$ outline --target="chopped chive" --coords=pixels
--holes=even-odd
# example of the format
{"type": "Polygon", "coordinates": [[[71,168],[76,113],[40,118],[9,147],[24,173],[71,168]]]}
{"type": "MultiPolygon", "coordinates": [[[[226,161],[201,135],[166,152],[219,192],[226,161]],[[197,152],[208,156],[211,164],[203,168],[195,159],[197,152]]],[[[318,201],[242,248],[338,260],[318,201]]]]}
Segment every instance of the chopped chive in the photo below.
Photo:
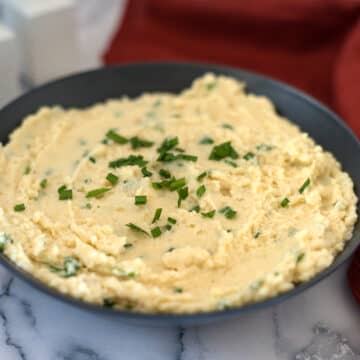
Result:
{"type": "Polygon", "coordinates": [[[225,163],[235,168],[239,167],[238,166],[236,162],[226,159],[225,158],[224,163],[225,163]]]}
{"type": "Polygon", "coordinates": [[[157,107],[161,105],[161,101],[162,100],[158,99],[154,102],[153,107],[157,107]]]}
{"type": "Polygon", "coordinates": [[[223,125],[222,123],[222,128],[233,130],[235,128],[230,124],[224,123],[223,125]]]}
{"type": "Polygon", "coordinates": [[[177,221],[175,221],[177,220],[171,217],[167,217],[169,218],[167,219],[169,223],[174,224],[176,224],[177,221]]]}
{"type": "Polygon", "coordinates": [[[287,207],[290,202],[291,201],[287,198],[285,198],[281,201],[280,205],[282,205],[280,206],[284,208],[287,207]]]}
{"type": "Polygon", "coordinates": [[[174,292],[177,293],[182,293],[183,291],[183,289],[179,287],[175,287],[177,288],[174,288],[174,292]]]}
{"type": "Polygon", "coordinates": [[[186,154],[181,154],[183,153],[176,155],[175,154],[168,152],[162,152],[157,159],[157,161],[167,162],[171,162],[177,160],[193,161],[193,162],[197,161],[197,156],[186,154]]]}
{"type": "Polygon", "coordinates": [[[216,212],[216,210],[213,210],[208,212],[202,213],[201,214],[202,216],[208,218],[213,218],[216,212]]]}
{"type": "Polygon", "coordinates": [[[142,167],[141,170],[142,173],[144,177],[150,177],[152,176],[152,172],[149,171],[146,167],[142,167]]]}
{"type": "Polygon", "coordinates": [[[105,145],[108,144],[108,139],[104,138],[106,139],[101,140],[101,143],[105,145]]]}
{"type": "Polygon", "coordinates": [[[197,176],[197,181],[201,182],[208,174],[206,171],[197,176]]]}
{"type": "Polygon", "coordinates": [[[136,149],[144,147],[150,147],[154,145],[154,142],[142,139],[138,138],[140,137],[135,136],[135,137],[130,138],[130,142],[132,149],[136,149]]]}
{"type": "Polygon", "coordinates": [[[256,232],[254,235],[254,237],[255,239],[259,237],[261,234],[260,232],[256,232]]]}
{"type": "Polygon", "coordinates": [[[31,168],[28,164],[25,168],[24,173],[24,175],[28,175],[31,171],[31,168]]]}
{"type": "Polygon", "coordinates": [[[201,185],[196,191],[196,195],[200,198],[204,195],[206,191],[206,187],[203,185],[201,185]]]}
{"type": "Polygon", "coordinates": [[[44,189],[46,188],[48,180],[45,178],[41,180],[40,185],[41,188],[44,189]]]}
{"type": "Polygon", "coordinates": [[[170,231],[172,229],[172,225],[168,224],[167,224],[164,226],[165,230],[170,231]]]}
{"type": "Polygon", "coordinates": [[[200,211],[200,206],[198,205],[193,206],[190,210],[190,212],[195,211],[193,212],[199,213],[200,211]]]}
{"type": "Polygon", "coordinates": [[[230,141],[223,143],[219,145],[214,146],[210,154],[209,159],[219,161],[227,157],[229,157],[233,159],[237,159],[239,156],[238,154],[232,146],[230,141]]]}
{"type": "Polygon", "coordinates": [[[185,151],[183,148],[177,147],[173,150],[181,153],[184,153],[185,151]]]}
{"type": "Polygon", "coordinates": [[[156,226],[158,227],[156,227],[152,229],[151,230],[151,234],[153,238],[159,237],[161,234],[162,233],[160,227],[156,226]]]}
{"type": "Polygon", "coordinates": [[[273,148],[273,146],[271,145],[264,144],[260,144],[256,146],[256,149],[259,151],[271,151],[273,148]]]}
{"type": "Polygon", "coordinates": [[[113,299],[109,298],[104,298],[103,301],[103,307],[110,308],[114,307],[115,305],[115,301],[113,299]]]}
{"type": "Polygon", "coordinates": [[[135,196],[135,205],[145,205],[147,202],[147,196],[143,195],[137,195],[139,196],[135,196]]]}
{"type": "Polygon", "coordinates": [[[92,207],[90,203],[86,203],[85,208],[87,209],[91,209],[92,207]]]}
{"type": "Polygon", "coordinates": [[[171,174],[168,170],[164,169],[160,169],[159,171],[159,175],[164,178],[171,178],[171,174]]]}
{"type": "Polygon", "coordinates": [[[0,252],[1,254],[4,250],[7,244],[7,243],[12,242],[12,240],[11,236],[5,233],[0,233],[0,252]]]}
{"type": "Polygon", "coordinates": [[[181,187],[185,186],[186,182],[185,178],[182,178],[178,179],[174,179],[174,180],[170,182],[169,187],[170,191],[174,191],[181,188],[181,187]]]}
{"type": "Polygon", "coordinates": [[[199,144],[206,145],[215,143],[213,142],[215,141],[211,138],[207,136],[204,136],[199,142],[199,144]]]}
{"type": "Polygon", "coordinates": [[[90,156],[89,159],[90,162],[95,163],[96,163],[96,159],[94,157],[90,156]]]}
{"type": "Polygon", "coordinates": [[[59,201],[60,200],[68,200],[72,199],[72,191],[71,189],[67,189],[67,187],[66,185],[62,185],[62,186],[58,188],[59,201]]]}
{"type": "Polygon", "coordinates": [[[310,178],[307,178],[306,180],[300,188],[299,191],[299,192],[301,195],[310,184],[311,183],[310,178]]]}
{"type": "Polygon", "coordinates": [[[210,91],[211,90],[215,88],[217,84],[216,82],[213,82],[206,84],[206,89],[210,91]]]}
{"type": "Polygon", "coordinates": [[[140,227],[132,223],[128,223],[127,225],[126,223],[126,226],[135,231],[138,232],[142,233],[148,236],[149,236],[149,233],[148,232],[144,230],[140,227]]]}
{"type": "Polygon", "coordinates": [[[110,130],[106,133],[106,137],[111,140],[115,142],[116,143],[120,144],[124,144],[128,143],[129,140],[126,138],[120,135],[114,130],[110,130]]]}
{"type": "Polygon", "coordinates": [[[127,243],[122,246],[126,249],[128,249],[133,247],[133,244],[131,243],[127,243]]]}
{"type": "Polygon", "coordinates": [[[304,259],[305,255],[305,253],[301,253],[297,256],[296,261],[298,263],[304,259]]]}
{"type": "Polygon", "coordinates": [[[154,215],[152,222],[152,224],[159,220],[162,212],[162,208],[157,208],[154,215]]]}
{"type": "Polygon", "coordinates": [[[120,178],[116,175],[112,173],[108,173],[106,177],[106,181],[107,179],[112,185],[116,185],[118,183],[119,179],[120,178]]]}
{"type": "Polygon", "coordinates": [[[246,161],[250,160],[255,157],[255,154],[253,152],[250,152],[246,153],[243,157],[243,159],[247,160],[246,161]]]}
{"type": "Polygon", "coordinates": [[[176,156],[178,157],[176,158],[181,159],[187,161],[189,161],[196,162],[198,158],[198,157],[194,155],[184,154],[180,154],[176,156]]]}
{"type": "Polygon", "coordinates": [[[188,196],[188,187],[183,187],[177,190],[178,194],[178,202],[177,204],[179,208],[181,206],[181,202],[187,198],[188,196]]]}
{"type": "Polygon", "coordinates": [[[158,149],[157,147],[157,152],[159,153],[163,153],[168,151],[174,148],[178,145],[179,141],[178,142],[178,137],[175,137],[171,138],[166,138],[162,143],[158,149]]]}
{"type": "Polygon", "coordinates": [[[112,190],[109,188],[100,188],[89,191],[86,195],[86,198],[99,197],[101,196],[110,190],[112,190]]]}
{"type": "Polygon", "coordinates": [[[120,158],[116,160],[109,162],[109,167],[112,168],[116,168],[124,166],[136,166],[143,167],[149,162],[144,160],[142,155],[130,155],[126,158],[120,158]]]}
{"type": "Polygon", "coordinates": [[[219,210],[219,212],[223,214],[226,218],[231,219],[232,219],[236,216],[237,212],[238,211],[233,210],[230,206],[225,206],[225,207],[219,210]]]}
{"type": "Polygon", "coordinates": [[[18,204],[14,206],[14,211],[19,212],[23,211],[25,210],[25,206],[22,202],[22,204],[18,204]]]}
{"type": "Polygon", "coordinates": [[[79,262],[75,259],[73,257],[69,256],[64,259],[63,263],[63,267],[61,268],[51,265],[49,265],[49,267],[50,271],[58,273],[61,277],[67,278],[76,275],[77,271],[79,270],[80,266],[79,262]]]}
{"type": "Polygon", "coordinates": [[[162,189],[163,187],[162,182],[152,182],[152,187],[157,190],[162,189]]]}

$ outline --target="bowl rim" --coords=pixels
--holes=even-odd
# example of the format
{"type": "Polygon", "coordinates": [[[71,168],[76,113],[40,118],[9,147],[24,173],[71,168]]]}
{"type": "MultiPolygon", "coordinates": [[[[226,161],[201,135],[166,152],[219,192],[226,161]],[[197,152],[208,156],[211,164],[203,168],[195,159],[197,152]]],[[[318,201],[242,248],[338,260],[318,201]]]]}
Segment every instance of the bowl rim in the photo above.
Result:
{"type": "MultiPolygon", "coordinates": [[[[247,312],[270,307],[286,300],[312,287],[334,272],[348,260],[356,250],[355,246],[340,260],[336,261],[337,256],[330,266],[318,273],[309,280],[299,284],[290,290],[267,299],[237,307],[203,312],[189,313],[153,313],[126,311],[119,309],[107,308],[99,304],[90,303],[67,295],[41,281],[28,272],[24,270],[4,254],[0,253],[0,264],[19,278],[46,295],[81,309],[97,313],[107,314],[130,320],[138,321],[182,323],[206,320],[225,319],[247,312]]],[[[333,111],[310,95],[290,85],[266,75],[240,68],[213,63],[180,61],[153,61],[149,62],[133,62],[97,67],[89,70],[77,72],[54,80],[49,81],[26,92],[4,106],[0,111],[0,118],[2,112],[14,107],[25,98],[29,98],[34,94],[45,91],[49,87],[74,79],[88,76],[94,73],[109,71],[125,71],[129,69],[143,67],[141,68],[170,67],[195,68],[199,69],[203,68],[204,74],[213,71],[217,73],[237,73],[241,76],[246,75],[266,82],[273,86],[280,88],[285,92],[324,113],[355,142],[360,152],[360,142],[344,121],[333,111]]],[[[350,242],[356,242],[360,245],[360,237],[353,236],[347,242],[343,250],[339,255],[345,252],[350,242]]],[[[360,221],[359,217],[356,222],[360,221]]]]}

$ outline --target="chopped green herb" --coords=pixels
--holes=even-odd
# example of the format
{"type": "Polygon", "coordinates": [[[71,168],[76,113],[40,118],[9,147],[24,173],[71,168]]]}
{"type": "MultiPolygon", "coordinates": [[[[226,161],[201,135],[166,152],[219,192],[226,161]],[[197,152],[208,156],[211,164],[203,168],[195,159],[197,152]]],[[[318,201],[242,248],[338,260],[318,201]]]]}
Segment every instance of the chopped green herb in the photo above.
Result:
{"type": "Polygon", "coordinates": [[[147,196],[143,195],[137,195],[139,196],[135,196],[135,205],[145,205],[147,202],[147,196]]]}
{"type": "Polygon", "coordinates": [[[76,274],[80,267],[80,265],[78,261],[72,257],[66,257],[63,262],[63,267],[61,268],[56,267],[52,265],[49,265],[50,270],[57,273],[61,276],[67,278],[76,275],[76,274]]]}
{"type": "Polygon", "coordinates": [[[111,190],[111,188],[100,188],[89,191],[86,195],[86,198],[99,197],[106,193],[107,192],[111,190]]]}
{"type": "Polygon", "coordinates": [[[243,157],[243,159],[247,160],[246,161],[250,160],[255,157],[255,154],[253,152],[250,152],[246,153],[243,157]]]}
{"type": "Polygon", "coordinates": [[[89,161],[93,162],[91,163],[96,163],[96,159],[94,157],[90,156],[89,159],[89,161]]]}
{"type": "Polygon", "coordinates": [[[193,206],[190,210],[190,212],[195,211],[193,212],[199,213],[200,211],[200,206],[198,205],[193,206]]]}
{"type": "Polygon", "coordinates": [[[259,151],[271,151],[273,148],[273,146],[271,145],[264,144],[260,144],[256,146],[256,149],[259,151]]]}
{"type": "Polygon", "coordinates": [[[206,145],[215,143],[213,142],[215,141],[211,138],[207,136],[203,137],[199,142],[199,144],[206,145]]]}
{"type": "Polygon", "coordinates": [[[163,153],[168,151],[174,148],[178,145],[179,141],[178,142],[178,137],[173,137],[175,138],[166,138],[162,143],[158,149],[157,147],[157,152],[159,153],[163,153]]]}
{"type": "Polygon", "coordinates": [[[28,175],[31,171],[31,167],[28,165],[27,165],[24,171],[24,175],[28,175]]]}
{"type": "Polygon", "coordinates": [[[186,154],[181,154],[183,153],[176,155],[175,154],[168,152],[162,152],[164,153],[160,153],[159,158],[158,156],[157,161],[167,162],[171,162],[177,160],[193,161],[193,162],[197,161],[197,156],[186,154]]]}
{"type": "Polygon", "coordinates": [[[201,182],[208,174],[206,171],[197,176],[197,181],[201,182]]]}
{"type": "Polygon", "coordinates": [[[210,160],[214,160],[219,161],[227,157],[229,157],[233,159],[237,159],[239,156],[238,154],[232,146],[230,141],[223,143],[219,145],[214,146],[209,157],[210,160]]]}
{"type": "Polygon", "coordinates": [[[260,232],[256,232],[254,235],[254,237],[255,239],[259,237],[261,234],[260,232]]]}
{"type": "Polygon", "coordinates": [[[216,210],[213,210],[208,212],[202,213],[201,214],[201,215],[207,218],[213,218],[216,212],[216,210]]]}
{"type": "Polygon", "coordinates": [[[112,173],[108,173],[106,177],[106,181],[107,179],[112,185],[116,185],[118,183],[119,179],[120,178],[116,175],[112,173]]]}
{"type": "Polygon", "coordinates": [[[170,231],[172,229],[172,225],[168,224],[167,224],[164,226],[165,230],[170,231]]]}
{"type": "Polygon", "coordinates": [[[105,145],[108,144],[108,139],[105,139],[101,140],[101,143],[105,145]]]}
{"type": "Polygon", "coordinates": [[[230,124],[224,123],[226,124],[222,124],[222,128],[233,130],[235,128],[230,124]]]}
{"type": "Polygon", "coordinates": [[[229,219],[233,219],[236,216],[237,212],[238,211],[233,210],[231,207],[227,206],[226,206],[218,211],[223,214],[224,214],[225,217],[229,219]]]}
{"type": "Polygon", "coordinates": [[[141,171],[144,177],[150,177],[152,176],[152,172],[150,172],[146,167],[142,167],[144,168],[141,168],[141,171]]]}
{"type": "Polygon", "coordinates": [[[174,288],[174,292],[177,293],[182,293],[183,291],[183,289],[179,287],[175,287],[177,288],[174,288]]]}
{"type": "Polygon", "coordinates": [[[209,91],[215,88],[217,84],[216,82],[213,82],[206,84],[207,91],[208,89],[209,91]]]}
{"type": "Polygon", "coordinates": [[[173,247],[170,247],[167,251],[167,252],[171,252],[175,250],[177,248],[173,247]]]}
{"type": "Polygon", "coordinates": [[[239,167],[238,166],[236,162],[226,159],[225,158],[224,163],[225,163],[235,168],[239,167]]]}
{"type": "Polygon", "coordinates": [[[287,207],[290,202],[291,201],[287,198],[285,198],[281,201],[280,205],[282,205],[280,206],[284,208],[287,207]]]}
{"type": "Polygon", "coordinates": [[[133,230],[144,234],[148,236],[149,236],[149,233],[148,232],[144,230],[140,227],[132,223],[128,223],[127,225],[126,223],[126,226],[133,230]]]}
{"type": "Polygon", "coordinates": [[[183,148],[177,147],[173,150],[181,153],[184,153],[185,151],[183,148]]]}
{"type": "Polygon", "coordinates": [[[196,191],[196,195],[200,198],[204,195],[206,191],[206,187],[203,185],[201,185],[196,191]]]}
{"type": "Polygon", "coordinates": [[[112,168],[116,168],[124,166],[136,166],[143,167],[149,162],[144,160],[142,155],[130,155],[126,158],[120,158],[116,160],[109,162],[109,167],[112,168]]]}
{"type": "Polygon", "coordinates": [[[66,185],[62,185],[62,186],[58,188],[59,201],[60,200],[68,200],[72,199],[72,191],[71,189],[67,189],[67,187],[66,185]]]}
{"type": "Polygon", "coordinates": [[[198,157],[194,155],[184,154],[180,154],[176,157],[179,159],[183,159],[181,160],[196,162],[198,158],[198,157]]]}
{"type": "Polygon", "coordinates": [[[87,209],[91,209],[92,207],[90,203],[86,203],[85,208],[87,209]]]}
{"type": "Polygon", "coordinates": [[[150,147],[154,145],[154,142],[138,138],[137,136],[130,138],[130,142],[132,149],[136,149],[144,147],[150,147]]]}
{"type": "Polygon", "coordinates": [[[298,263],[304,259],[305,255],[305,253],[301,253],[297,256],[296,261],[298,263]]]}
{"type": "Polygon", "coordinates": [[[126,249],[128,249],[133,247],[133,244],[131,243],[127,243],[122,246],[126,249]]]}
{"type": "Polygon", "coordinates": [[[160,227],[156,226],[158,227],[156,227],[152,229],[151,230],[151,234],[153,238],[159,237],[161,234],[162,233],[160,227]]]}
{"type": "Polygon", "coordinates": [[[186,182],[185,178],[181,178],[179,179],[175,179],[170,182],[169,187],[170,191],[174,191],[179,189],[185,186],[186,182]]]}
{"type": "Polygon", "coordinates": [[[7,243],[12,242],[12,240],[10,236],[10,235],[7,234],[2,232],[1,234],[0,232],[0,252],[3,252],[5,248],[7,243]]]}
{"type": "Polygon", "coordinates": [[[301,195],[310,184],[311,182],[309,178],[306,179],[306,180],[300,188],[299,191],[299,192],[301,195]]]}
{"type": "Polygon", "coordinates": [[[113,299],[109,298],[104,298],[103,301],[103,306],[107,308],[113,308],[115,305],[115,301],[113,299]]]}
{"type": "Polygon", "coordinates": [[[40,185],[41,188],[44,189],[46,188],[48,182],[49,181],[45,178],[41,180],[40,185]]]}
{"type": "Polygon", "coordinates": [[[159,171],[159,175],[164,178],[171,178],[171,174],[168,170],[164,169],[160,169],[159,171]]]}
{"type": "Polygon", "coordinates": [[[14,206],[14,211],[19,212],[23,211],[25,210],[25,206],[22,202],[22,204],[18,204],[14,206]]]}
{"type": "Polygon", "coordinates": [[[126,138],[120,135],[114,130],[110,130],[106,133],[106,137],[111,140],[118,144],[124,144],[128,143],[129,140],[126,138]]]}
{"type": "Polygon", "coordinates": [[[161,105],[161,101],[162,100],[158,99],[154,102],[153,107],[159,107],[161,105]]]}
{"type": "Polygon", "coordinates": [[[176,224],[177,221],[175,221],[177,220],[171,217],[167,217],[169,218],[167,219],[169,223],[174,224],[176,224]]]}
{"type": "Polygon", "coordinates": [[[162,208],[157,208],[154,215],[152,222],[152,224],[159,220],[162,212],[162,208]]]}
{"type": "Polygon", "coordinates": [[[181,206],[181,202],[187,198],[188,196],[188,187],[184,187],[182,188],[181,188],[177,190],[178,194],[178,202],[177,204],[179,208],[181,206]]]}

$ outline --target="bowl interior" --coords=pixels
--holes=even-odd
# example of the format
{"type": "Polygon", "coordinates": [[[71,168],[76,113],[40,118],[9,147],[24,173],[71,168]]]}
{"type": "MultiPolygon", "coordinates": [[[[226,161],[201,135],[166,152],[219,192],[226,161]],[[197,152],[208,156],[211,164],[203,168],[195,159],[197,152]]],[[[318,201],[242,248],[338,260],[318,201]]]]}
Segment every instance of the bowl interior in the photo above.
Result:
{"type": "MultiPolygon", "coordinates": [[[[0,111],[0,141],[5,143],[9,135],[21,122],[24,117],[36,111],[39,107],[44,106],[60,105],[66,108],[73,107],[82,108],[110,98],[117,98],[123,95],[135,97],[144,92],[151,92],[155,91],[176,93],[189,86],[193,80],[207,72],[228,75],[246,82],[248,92],[266,96],[272,100],[279,113],[298,125],[328,151],[332,152],[342,165],[344,170],[349,173],[355,185],[355,192],[359,194],[358,184],[360,183],[360,167],[357,162],[360,157],[360,148],[358,140],[336,115],[313,99],[297,90],[266,77],[240,70],[209,65],[178,63],[159,63],[157,64],[136,64],[105,68],[75,75],[44,85],[24,95],[8,105],[0,111]]],[[[198,324],[228,317],[244,311],[270,305],[306,289],[333,271],[351,255],[360,242],[360,226],[358,221],[355,227],[353,238],[349,241],[344,250],[330,267],[316,276],[311,280],[280,296],[255,304],[236,309],[204,314],[184,315],[150,315],[127,313],[105,309],[90,304],[86,304],[63,295],[41,283],[20,269],[1,254],[0,262],[30,283],[44,291],[61,299],[86,308],[113,315],[117,314],[130,321],[155,324],[198,324]]]]}

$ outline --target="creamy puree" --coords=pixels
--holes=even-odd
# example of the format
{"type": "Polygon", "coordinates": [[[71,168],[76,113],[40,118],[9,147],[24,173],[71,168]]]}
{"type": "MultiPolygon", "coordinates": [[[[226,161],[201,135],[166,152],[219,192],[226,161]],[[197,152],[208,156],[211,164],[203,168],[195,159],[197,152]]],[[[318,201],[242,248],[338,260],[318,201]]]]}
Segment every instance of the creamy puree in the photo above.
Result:
{"type": "Polygon", "coordinates": [[[261,300],[292,289],[296,283],[307,281],[317,273],[329,266],[351,236],[356,218],[356,199],[350,177],[342,171],[339,163],[296,126],[278,115],[268,98],[244,93],[244,84],[228,77],[206,74],[178,95],[159,93],[145,94],[135,99],[125,97],[83,109],[42,108],[36,114],[28,116],[19,128],[13,132],[9,144],[0,149],[0,246],[6,255],[21,267],[49,285],[70,296],[106,306],[142,312],[192,313],[223,309],[261,300]]]}

